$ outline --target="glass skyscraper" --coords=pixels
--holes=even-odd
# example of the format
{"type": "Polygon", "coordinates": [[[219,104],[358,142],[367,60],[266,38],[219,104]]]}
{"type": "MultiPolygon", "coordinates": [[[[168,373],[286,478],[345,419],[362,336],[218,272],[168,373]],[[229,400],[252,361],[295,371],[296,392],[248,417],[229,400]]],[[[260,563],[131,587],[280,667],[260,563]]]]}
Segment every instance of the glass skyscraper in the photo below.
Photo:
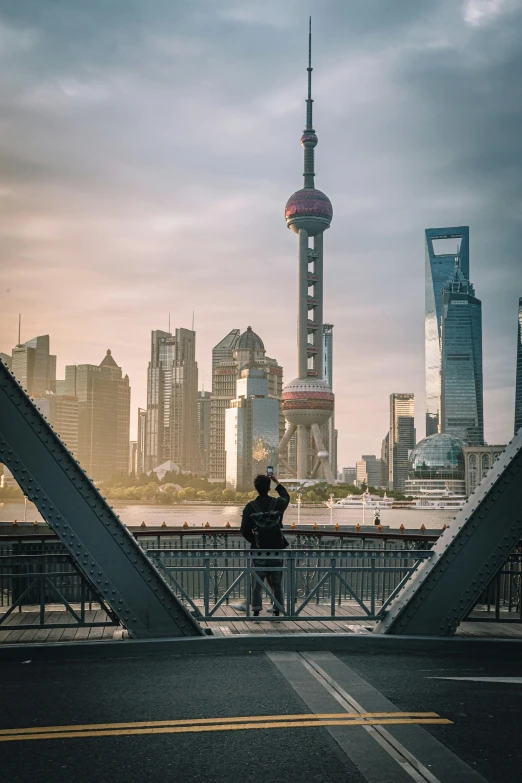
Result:
{"type": "Polygon", "coordinates": [[[522,298],[519,299],[518,314],[517,350],[516,384],[515,403],[514,431],[515,435],[522,426],[522,298]]]}
{"type": "Polygon", "coordinates": [[[392,393],[390,397],[390,426],[388,442],[388,486],[390,490],[403,491],[405,482],[408,477],[408,455],[415,445],[414,406],[414,393],[392,393]]]}
{"type": "Polygon", "coordinates": [[[474,288],[462,270],[457,255],[453,274],[443,288],[442,297],[441,360],[441,417],[440,426],[441,432],[453,435],[469,445],[482,445],[484,441],[482,345],[482,323],[481,302],[475,296],[474,288]]]}
{"type": "Polygon", "coordinates": [[[456,257],[465,279],[469,281],[469,227],[455,227],[451,228],[425,229],[426,250],[425,255],[425,356],[426,378],[426,436],[437,433],[440,429],[441,356],[442,300],[442,289],[453,274],[456,257]],[[437,240],[445,240],[444,250],[447,251],[447,240],[455,240],[455,249],[450,252],[437,252],[437,240]]]}

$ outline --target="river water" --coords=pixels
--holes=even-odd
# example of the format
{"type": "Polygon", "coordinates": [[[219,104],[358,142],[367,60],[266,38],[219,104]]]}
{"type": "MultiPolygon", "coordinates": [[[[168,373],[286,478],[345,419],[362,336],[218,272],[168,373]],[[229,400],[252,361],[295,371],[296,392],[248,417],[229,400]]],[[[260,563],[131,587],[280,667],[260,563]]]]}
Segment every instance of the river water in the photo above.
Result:
{"type": "MultiPolygon", "coordinates": [[[[186,522],[190,527],[201,528],[208,522],[211,527],[223,527],[229,522],[232,527],[239,527],[241,519],[242,507],[231,505],[180,505],[176,506],[136,505],[120,503],[113,501],[113,508],[123,522],[129,526],[140,526],[143,521],[149,526],[160,526],[164,521],[168,527],[180,527],[186,522]]],[[[331,509],[324,507],[300,508],[299,521],[297,507],[289,507],[285,514],[284,522],[286,527],[294,522],[303,525],[312,525],[316,522],[319,526],[334,524],[353,526],[358,524],[373,527],[373,510],[366,510],[363,517],[363,510],[339,507],[331,509]]],[[[454,511],[424,511],[416,509],[404,509],[388,510],[381,510],[380,518],[382,526],[397,529],[403,524],[407,529],[419,529],[423,523],[427,529],[440,529],[454,517],[454,511]]],[[[22,521],[24,517],[24,502],[0,502],[0,522],[22,521]]],[[[27,503],[27,521],[43,520],[32,503],[27,503]]]]}

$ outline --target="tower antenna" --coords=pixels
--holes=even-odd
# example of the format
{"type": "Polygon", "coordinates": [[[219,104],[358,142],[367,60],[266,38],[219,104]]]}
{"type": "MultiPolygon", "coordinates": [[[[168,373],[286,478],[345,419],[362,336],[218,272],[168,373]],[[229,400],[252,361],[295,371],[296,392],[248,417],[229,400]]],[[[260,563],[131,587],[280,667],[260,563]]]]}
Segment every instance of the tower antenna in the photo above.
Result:
{"type": "Polygon", "coordinates": [[[168,331],[170,335],[171,327],[171,315],[169,310],[168,317],[168,331]]]}
{"type": "Polygon", "coordinates": [[[312,76],[311,53],[312,42],[311,23],[311,15],[309,18],[309,38],[308,65],[307,69],[308,75],[308,91],[306,103],[307,103],[306,130],[313,130],[312,115],[312,108],[313,100],[311,96],[312,76]]]}
{"type": "Polygon", "coordinates": [[[18,345],[21,345],[21,313],[19,313],[18,333],[18,345]]]}
{"type": "Polygon", "coordinates": [[[194,331],[194,324],[195,312],[193,309],[192,320],[192,331],[194,331]]]}

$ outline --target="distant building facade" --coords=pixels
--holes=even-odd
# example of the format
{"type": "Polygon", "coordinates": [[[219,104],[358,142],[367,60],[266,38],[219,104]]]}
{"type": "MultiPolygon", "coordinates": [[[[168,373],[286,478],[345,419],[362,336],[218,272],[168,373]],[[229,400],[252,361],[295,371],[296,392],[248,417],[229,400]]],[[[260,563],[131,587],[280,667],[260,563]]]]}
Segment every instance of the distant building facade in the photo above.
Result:
{"type": "Polygon", "coordinates": [[[12,353],[11,370],[20,384],[32,398],[41,397],[47,393],[56,391],[56,356],[50,354],[50,340],[49,335],[41,335],[15,347],[12,353]]]}
{"type": "Polygon", "coordinates": [[[147,409],[138,408],[137,441],[137,449],[135,471],[134,470],[136,476],[140,476],[146,472],[147,466],[146,450],[147,430],[147,409]]]}
{"type": "Polygon", "coordinates": [[[408,477],[405,483],[404,491],[406,495],[416,497],[442,495],[446,493],[463,497],[465,493],[465,472],[463,451],[465,444],[457,437],[444,433],[438,433],[427,437],[418,443],[409,455],[409,462],[408,477]]]}
{"type": "Polygon", "coordinates": [[[86,472],[95,482],[107,482],[114,474],[127,475],[129,466],[130,398],[131,393],[128,376],[123,374],[109,350],[100,365],[70,365],[65,367],[65,385],[68,397],[77,397],[79,414],[78,459],[86,472]]]}
{"type": "Polygon", "coordinates": [[[356,484],[359,488],[363,483],[368,487],[372,486],[376,488],[381,487],[381,460],[377,459],[376,455],[362,455],[362,459],[356,462],[356,484]]]}
{"type": "Polygon", "coordinates": [[[171,460],[180,465],[182,470],[196,473],[198,466],[198,432],[197,413],[198,369],[195,357],[196,334],[192,330],[180,328],[173,334],[159,330],[152,331],[151,340],[151,357],[148,368],[147,398],[146,449],[147,471],[167,461],[171,460]]]}
{"type": "Polygon", "coordinates": [[[341,473],[341,478],[342,482],[347,484],[354,485],[356,480],[356,466],[352,467],[343,467],[341,473]]]}
{"type": "Polygon", "coordinates": [[[476,298],[474,288],[464,274],[457,256],[453,273],[443,287],[442,296],[440,431],[453,435],[470,445],[480,445],[484,443],[482,342],[482,320],[481,301],[476,298]]]}
{"type": "Polygon", "coordinates": [[[198,406],[197,410],[198,424],[198,472],[205,476],[209,476],[210,464],[210,423],[211,401],[211,392],[201,390],[198,394],[198,406]]]}
{"type": "Polygon", "coordinates": [[[381,486],[385,487],[389,487],[389,445],[390,435],[389,431],[383,439],[381,445],[381,486]]]}
{"type": "Polygon", "coordinates": [[[258,473],[265,473],[269,465],[273,466],[277,476],[278,460],[278,449],[280,429],[280,408],[279,399],[269,396],[269,382],[264,369],[247,367],[243,370],[240,378],[237,382],[237,395],[225,412],[226,485],[241,491],[250,491],[253,486],[253,480],[258,473]]]}
{"type": "Polygon", "coordinates": [[[414,393],[391,393],[390,398],[390,404],[389,417],[390,425],[388,443],[388,489],[402,492],[408,475],[408,454],[415,445],[414,408],[414,393]]]}
{"type": "Polygon", "coordinates": [[[210,448],[209,469],[210,479],[216,481],[224,481],[226,477],[226,460],[225,431],[226,411],[236,397],[237,383],[244,368],[258,368],[264,370],[264,376],[268,382],[268,396],[278,400],[280,415],[279,429],[282,437],[284,433],[284,418],[280,409],[283,381],[283,371],[275,359],[267,357],[263,342],[259,336],[249,326],[244,333],[238,334],[239,330],[232,330],[213,350],[212,364],[213,368],[210,408],[210,448]]]}
{"type": "Polygon", "coordinates": [[[518,311],[517,336],[516,371],[515,411],[514,420],[514,434],[516,435],[518,431],[522,426],[522,298],[519,298],[518,311]]]}
{"type": "Polygon", "coordinates": [[[475,490],[482,480],[489,472],[497,458],[502,454],[505,449],[505,445],[492,445],[490,446],[478,445],[463,447],[465,477],[465,488],[467,496],[471,495],[475,490]]]}
{"type": "Polygon", "coordinates": [[[51,425],[67,448],[76,459],[79,455],[79,402],[77,396],[72,396],[52,394],[49,393],[34,399],[35,404],[51,425]]]}
{"type": "Polygon", "coordinates": [[[456,258],[458,258],[460,268],[465,278],[469,280],[469,227],[435,228],[425,230],[425,362],[426,384],[426,437],[440,431],[441,352],[442,308],[442,289],[453,274],[456,258]],[[437,240],[455,240],[455,251],[437,253],[437,240]]]}

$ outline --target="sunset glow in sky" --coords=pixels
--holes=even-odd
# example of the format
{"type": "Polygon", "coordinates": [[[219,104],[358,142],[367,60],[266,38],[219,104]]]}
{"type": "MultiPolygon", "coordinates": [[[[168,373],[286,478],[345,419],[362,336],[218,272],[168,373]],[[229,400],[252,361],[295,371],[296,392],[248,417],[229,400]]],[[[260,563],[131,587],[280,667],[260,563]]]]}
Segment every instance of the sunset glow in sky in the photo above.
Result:
{"type": "Polygon", "coordinates": [[[211,349],[230,329],[251,326],[262,338],[268,353],[283,365],[286,382],[296,376],[297,238],[284,224],[284,202],[302,184],[303,156],[299,141],[305,120],[308,13],[313,15],[314,123],[319,139],[316,155],[316,184],[332,201],[335,216],[325,236],[325,321],[334,324],[334,384],[340,465],[353,465],[362,453],[378,453],[388,426],[389,393],[415,392],[418,440],[424,435],[424,228],[470,225],[470,277],[483,304],[485,428],[488,443],[505,443],[513,434],[517,304],[522,291],[522,5],[516,0],[324,0],[320,4],[305,0],[62,0],[0,1],[0,351],[10,352],[17,341],[18,313],[22,313],[22,341],[49,332],[60,378],[66,363],[100,363],[108,347],[130,379],[132,391],[131,434],[135,433],[137,407],[146,405],[146,373],[152,329],[174,327],[190,327],[194,309],[201,385],[210,390],[211,349]]]}

